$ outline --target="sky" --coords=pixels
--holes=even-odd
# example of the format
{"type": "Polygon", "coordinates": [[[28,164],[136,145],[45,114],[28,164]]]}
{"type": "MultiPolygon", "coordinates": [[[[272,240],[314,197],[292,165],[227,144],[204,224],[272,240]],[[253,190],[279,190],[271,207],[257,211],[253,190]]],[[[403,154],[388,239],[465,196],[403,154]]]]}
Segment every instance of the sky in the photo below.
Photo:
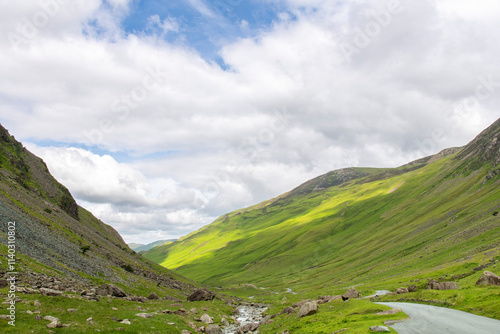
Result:
{"type": "Polygon", "coordinates": [[[184,236],[215,220],[220,215],[278,196],[310,179],[334,169],[357,166],[395,167],[450,147],[465,145],[500,116],[500,2],[488,0],[328,0],[30,0],[20,1],[0,0],[0,123],[35,154],[43,158],[52,174],[71,191],[78,203],[115,228],[127,242],[145,243],[184,236]]]}

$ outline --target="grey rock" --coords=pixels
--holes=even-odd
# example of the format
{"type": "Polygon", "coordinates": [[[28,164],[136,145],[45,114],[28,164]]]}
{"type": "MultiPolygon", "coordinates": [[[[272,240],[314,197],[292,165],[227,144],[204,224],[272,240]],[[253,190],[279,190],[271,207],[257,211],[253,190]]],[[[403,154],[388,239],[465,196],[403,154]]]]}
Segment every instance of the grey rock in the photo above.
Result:
{"type": "Polygon", "coordinates": [[[359,292],[354,288],[349,288],[342,296],[342,297],[351,299],[352,298],[359,298],[359,292]]]}
{"type": "Polygon", "coordinates": [[[45,327],[50,328],[59,328],[63,327],[62,323],[59,321],[54,321],[50,323],[45,327]]]}
{"type": "Polygon", "coordinates": [[[318,305],[316,301],[312,301],[306,303],[301,306],[298,312],[298,317],[302,317],[314,314],[316,313],[318,309],[318,305]]]}
{"type": "Polygon", "coordinates": [[[372,326],[368,329],[370,329],[370,331],[377,332],[390,332],[389,328],[384,326],[372,326]]]}
{"type": "Polygon", "coordinates": [[[204,314],[200,317],[200,321],[205,323],[208,324],[213,324],[213,320],[208,314],[204,314]]]}
{"type": "Polygon", "coordinates": [[[485,271],[475,284],[478,285],[500,285],[500,276],[497,275],[489,271],[485,271]]]}
{"type": "Polygon", "coordinates": [[[399,287],[401,288],[397,288],[395,291],[396,294],[405,294],[409,292],[409,290],[405,287],[399,287]]]}
{"type": "Polygon", "coordinates": [[[149,313],[137,313],[139,314],[134,314],[137,316],[143,318],[149,318],[153,317],[153,314],[149,313]]]}
{"type": "Polygon", "coordinates": [[[208,334],[221,334],[223,333],[221,328],[217,325],[213,324],[209,324],[205,329],[205,333],[208,334]]]}

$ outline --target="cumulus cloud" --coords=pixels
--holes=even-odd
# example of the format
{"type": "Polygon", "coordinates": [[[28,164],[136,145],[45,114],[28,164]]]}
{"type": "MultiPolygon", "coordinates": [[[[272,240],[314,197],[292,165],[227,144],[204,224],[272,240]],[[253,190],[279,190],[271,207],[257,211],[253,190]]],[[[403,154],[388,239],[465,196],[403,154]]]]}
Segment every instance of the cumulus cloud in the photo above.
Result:
{"type": "MultiPolygon", "coordinates": [[[[34,1],[0,3],[0,64],[0,119],[16,137],[34,143],[30,148],[46,160],[51,170],[85,205],[131,240],[153,241],[155,235],[180,236],[229,211],[273,197],[315,176],[333,169],[351,166],[396,166],[451,146],[462,145],[497,118],[500,99],[499,43],[500,6],[490,1],[482,0],[480,6],[464,1],[433,1],[381,0],[373,1],[275,0],[283,9],[268,27],[222,47],[219,52],[225,67],[203,57],[189,46],[165,42],[159,37],[181,31],[175,18],[150,16],[149,27],[155,35],[125,33],[119,23],[131,10],[130,1],[121,0],[109,1],[91,0],[60,3],[44,24],[37,15],[47,11],[34,1]],[[111,156],[125,152],[129,160],[120,162],[111,156]],[[65,144],[61,148],[42,144],[46,140],[65,144]],[[11,38],[16,35],[21,38],[17,44],[11,38]]],[[[203,1],[190,1],[192,5],[209,19],[217,17],[203,1]]],[[[248,21],[238,20],[238,28],[249,29],[248,21]]]]}

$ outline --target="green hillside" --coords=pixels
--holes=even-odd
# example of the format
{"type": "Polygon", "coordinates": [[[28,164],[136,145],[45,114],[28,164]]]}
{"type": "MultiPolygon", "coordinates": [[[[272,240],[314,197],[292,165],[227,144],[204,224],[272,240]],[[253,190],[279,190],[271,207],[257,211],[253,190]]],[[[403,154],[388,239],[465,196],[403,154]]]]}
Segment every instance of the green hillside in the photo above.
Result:
{"type": "Polygon", "coordinates": [[[51,176],[45,163],[26,149],[0,125],[0,298],[8,304],[15,300],[15,326],[10,324],[12,312],[3,305],[0,314],[0,333],[49,333],[47,326],[50,322],[41,318],[46,316],[57,317],[64,328],[56,329],[67,333],[100,332],[107,333],[119,330],[128,333],[157,333],[157,328],[162,328],[162,333],[179,333],[190,328],[189,322],[194,320],[194,314],[188,316],[178,310],[184,307],[205,307],[211,315],[231,313],[232,308],[226,305],[223,300],[193,302],[184,306],[179,304],[200,285],[146,259],[128,247],[115,229],[99,220],[88,211],[78,205],[67,189],[51,176]],[[136,315],[140,312],[152,313],[152,319],[145,319],[136,315]],[[130,324],[120,323],[117,317],[130,319],[130,324]],[[113,286],[113,293],[103,288],[105,283],[113,286]],[[13,240],[16,253],[8,252],[13,240]],[[7,265],[7,259],[15,259],[11,264],[12,268],[7,265]],[[158,311],[170,309],[168,313],[158,311]],[[16,286],[10,283],[13,278],[16,286]],[[123,294],[115,293],[121,289],[123,294]]]}
{"type": "Polygon", "coordinates": [[[213,223],[171,244],[157,247],[146,253],[146,257],[189,278],[208,284],[228,286],[247,283],[274,289],[287,287],[301,291],[323,289],[338,283],[352,285],[373,282],[396,282],[412,278],[420,278],[444,274],[462,274],[481,264],[493,264],[500,254],[500,172],[500,119],[464,148],[446,150],[441,153],[395,169],[351,168],[332,172],[314,179],[275,199],[222,216],[213,223]]]}

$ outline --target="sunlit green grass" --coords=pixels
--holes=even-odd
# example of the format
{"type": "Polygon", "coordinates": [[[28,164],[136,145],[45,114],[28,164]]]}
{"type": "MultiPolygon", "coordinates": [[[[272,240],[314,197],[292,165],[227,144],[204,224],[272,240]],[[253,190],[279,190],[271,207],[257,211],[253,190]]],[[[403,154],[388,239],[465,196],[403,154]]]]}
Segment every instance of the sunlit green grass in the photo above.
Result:
{"type": "MultiPolygon", "coordinates": [[[[172,244],[155,248],[145,256],[192,279],[215,286],[236,286],[243,283],[251,283],[269,290],[282,290],[288,287],[303,293],[326,294],[353,285],[362,284],[361,289],[393,289],[403,284],[410,284],[410,279],[423,279],[445,275],[457,275],[470,271],[469,267],[490,262],[492,258],[500,259],[500,216],[493,214],[500,209],[500,176],[483,183],[491,168],[487,166],[474,171],[466,170],[456,172],[458,162],[449,157],[405,173],[398,169],[370,170],[371,174],[361,179],[305,195],[289,195],[249,208],[225,215],[212,224],[172,244]]],[[[471,298],[464,300],[464,308],[474,308],[475,300],[471,298]]],[[[485,308],[489,316],[498,317],[491,308],[485,308]]]]}

